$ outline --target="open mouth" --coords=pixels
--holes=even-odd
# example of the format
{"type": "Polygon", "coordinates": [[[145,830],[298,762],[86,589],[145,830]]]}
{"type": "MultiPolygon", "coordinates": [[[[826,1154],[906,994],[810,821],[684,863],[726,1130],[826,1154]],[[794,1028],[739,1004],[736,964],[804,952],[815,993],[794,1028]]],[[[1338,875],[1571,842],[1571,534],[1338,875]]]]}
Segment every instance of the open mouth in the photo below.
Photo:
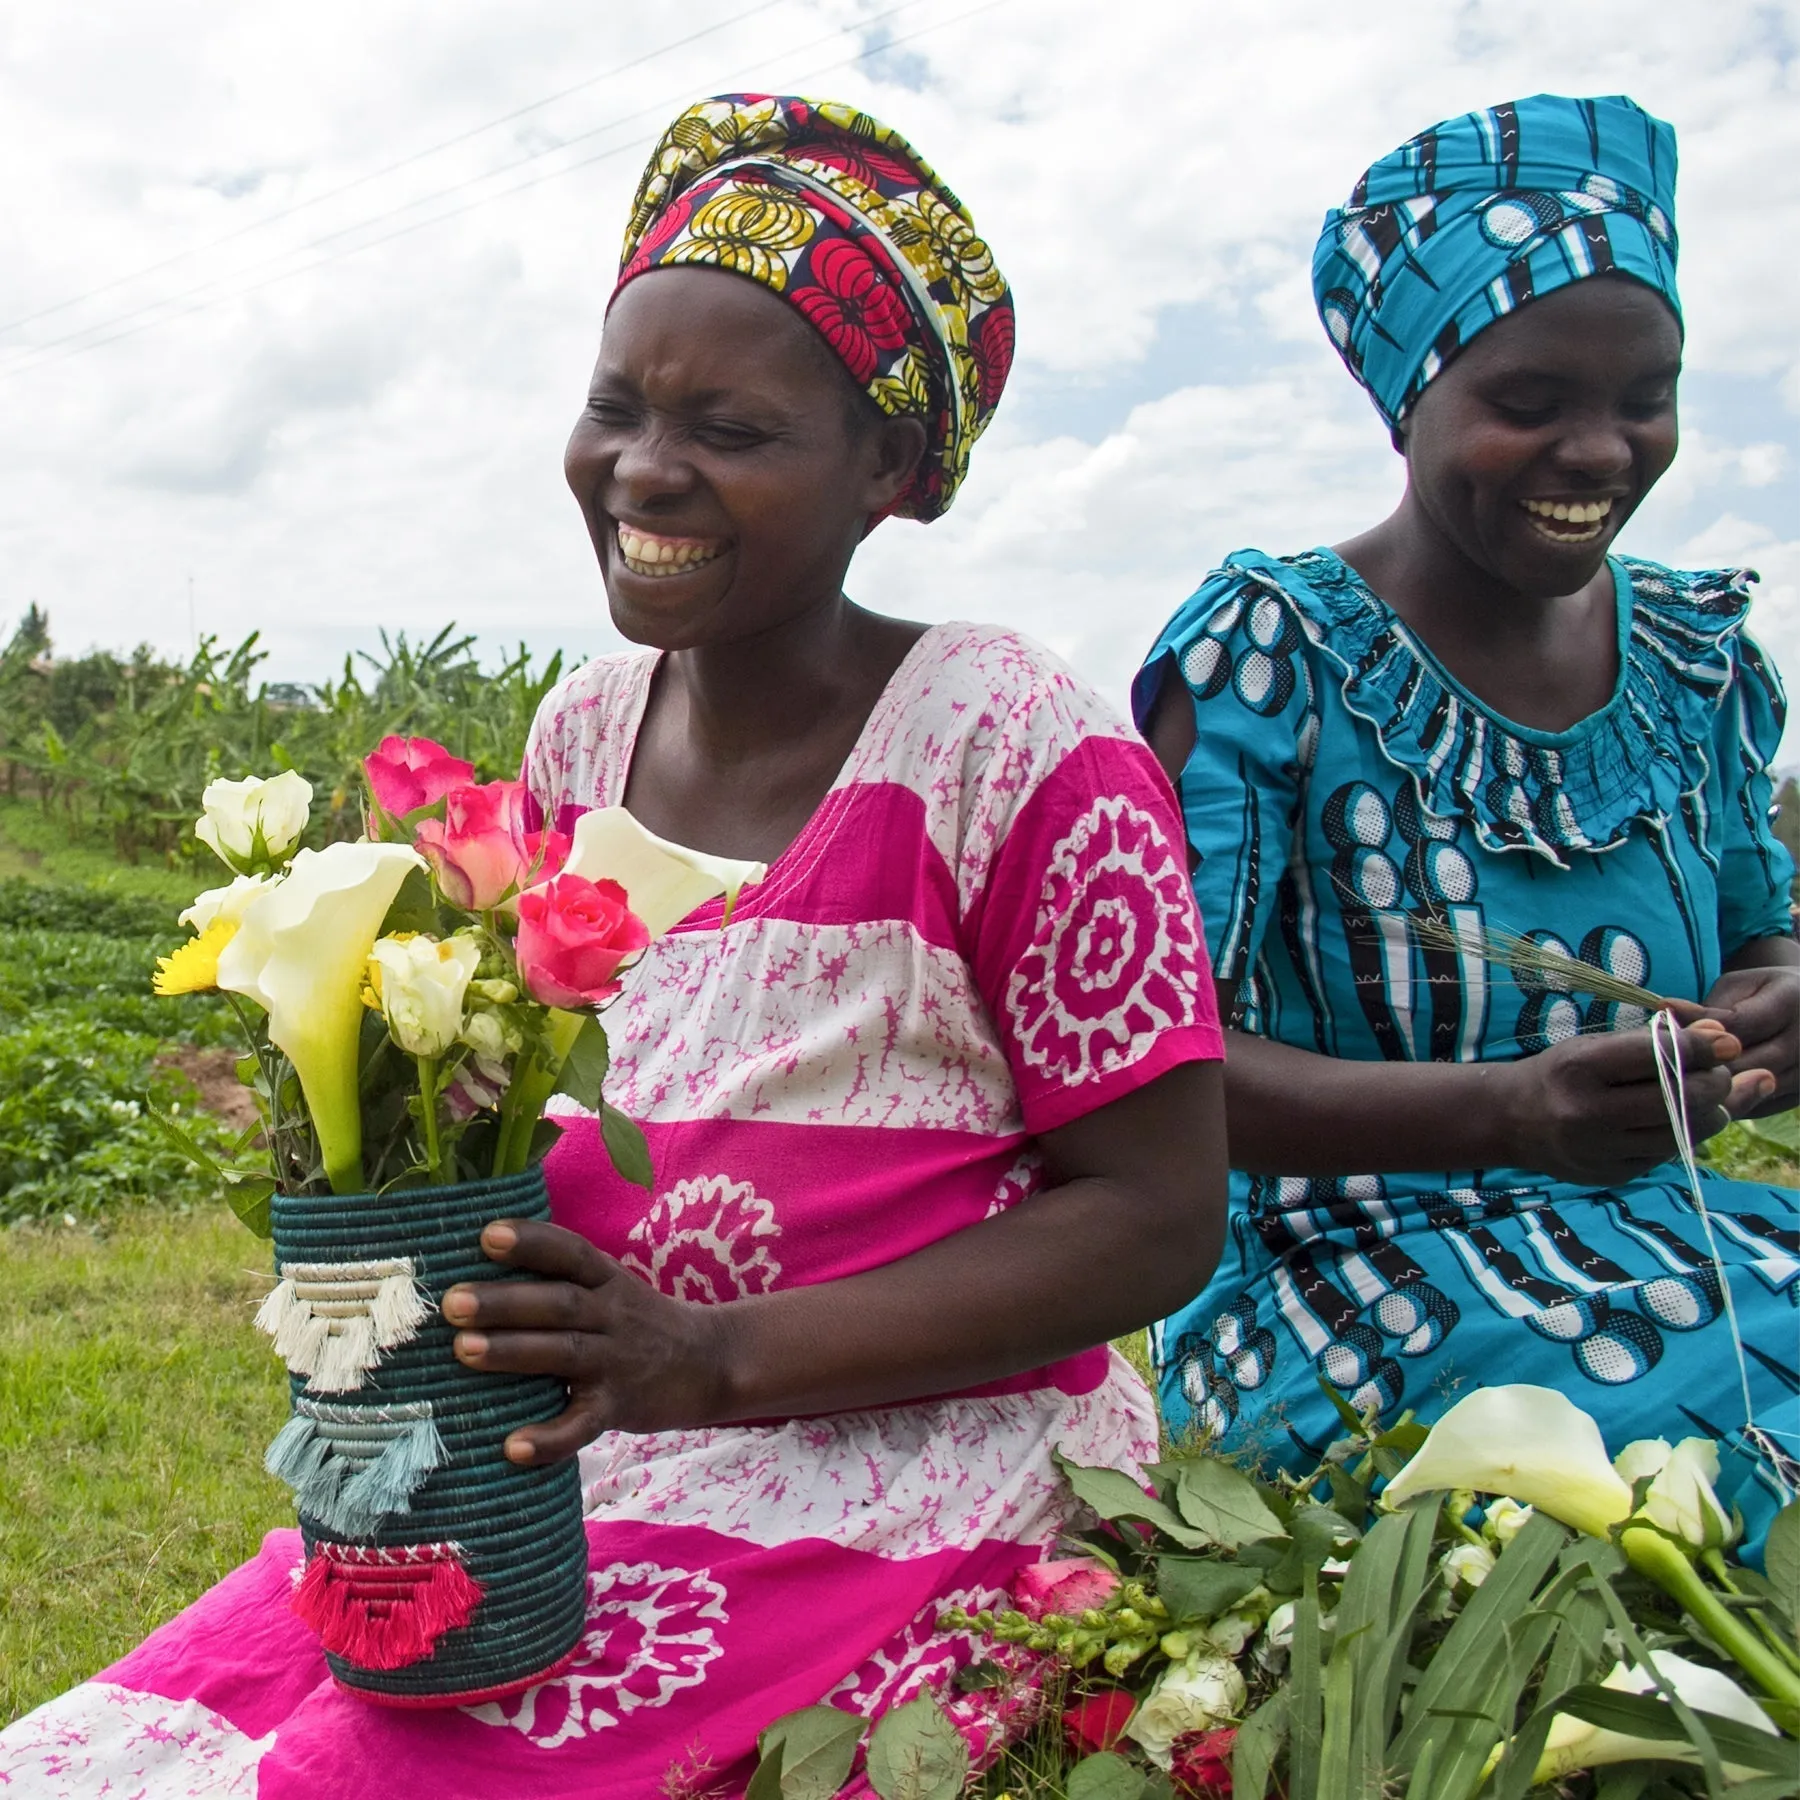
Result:
{"type": "Polygon", "coordinates": [[[630,572],[643,577],[662,578],[689,572],[721,556],[730,546],[729,540],[664,536],[643,531],[620,522],[616,528],[616,540],[622,560],[630,572]]]}
{"type": "Polygon", "coordinates": [[[1598,540],[1608,529],[1615,500],[1610,497],[1585,501],[1524,499],[1519,503],[1535,529],[1544,537],[1558,544],[1575,545],[1598,540]]]}

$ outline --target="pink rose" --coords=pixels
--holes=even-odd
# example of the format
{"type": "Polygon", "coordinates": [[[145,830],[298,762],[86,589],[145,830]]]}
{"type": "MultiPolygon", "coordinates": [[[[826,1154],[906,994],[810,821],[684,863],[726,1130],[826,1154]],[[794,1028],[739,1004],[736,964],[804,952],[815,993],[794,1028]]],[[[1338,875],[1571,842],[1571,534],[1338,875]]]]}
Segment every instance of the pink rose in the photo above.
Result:
{"type": "Polygon", "coordinates": [[[534,999],[549,1006],[571,1009],[597,1006],[618,992],[617,969],[629,958],[646,948],[651,940],[647,927],[629,908],[625,890],[615,882],[565,873],[521,893],[518,900],[519,927],[514,946],[521,980],[534,999]]]}
{"type": "Polygon", "coordinates": [[[530,797],[520,781],[453,787],[444,797],[444,819],[422,821],[414,834],[415,847],[431,862],[444,895],[453,904],[473,911],[489,911],[516,889],[558,873],[568,853],[569,841],[561,833],[525,830],[530,797]]]}
{"type": "Polygon", "coordinates": [[[1091,1558],[1080,1557],[1030,1565],[1020,1570],[1012,1581],[1012,1595],[1018,1610],[1035,1621],[1051,1613],[1074,1618],[1086,1609],[1101,1607],[1119,1585],[1119,1577],[1103,1564],[1091,1558]]]}
{"type": "Polygon", "coordinates": [[[452,756],[442,745],[425,738],[406,739],[392,734],[382,740],[364,761],[363,766],[376,806],[396,820],[438,801],[453,787],[472,781],[474,765],[452,756]]]}

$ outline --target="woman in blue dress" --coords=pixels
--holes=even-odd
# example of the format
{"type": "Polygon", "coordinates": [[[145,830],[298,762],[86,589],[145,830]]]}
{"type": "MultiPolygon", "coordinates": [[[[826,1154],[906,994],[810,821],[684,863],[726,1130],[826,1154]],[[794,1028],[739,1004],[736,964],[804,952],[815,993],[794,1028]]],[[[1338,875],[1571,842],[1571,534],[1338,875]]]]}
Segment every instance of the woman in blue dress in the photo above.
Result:
{"type": "Polygon", "coordinates": [[[1679,1161],[1642,1007],[1594,995],[1516,944],[1523,937],[1676,1002],[1692,1138],[1796,1104],[1800,975],[1789,910],[1790,858],[1770,834],[1768,769],[1784,716],[1777,676],[1745,633],[1748,572],[1684,573],[1610,553],[1611,541],[1674,457],[1681,325],[1675,282],[1674,133],[1627,100],[1536,97],[1444,122],[1376,163],[1326,223],[1313,264],[1323,322],[1408,462],[1406,494],[1390,519],[1334,549],[1232,555],[1170,621],[1135,684],[1136,714],[1181,792],[1231,1040],[1227,1090],[1234,1180],[1231,1244],[1207,1290],[1156,1334],[1166,1419],[1274,1461],[1307,1466],[1340,1428],[1320,1378],[1359,1408],[1432,1417],[1475,1384],[1526,1381],[1561,1388],[1598,1419],[1609,1442],[1704,1433],[1723,1442],[1722,1497],[1743,1509],[1753,1541],[1798,1481],[1800,1237],[1793,1191],[1703,1175],[1697,1207],[1679,1161]]]}

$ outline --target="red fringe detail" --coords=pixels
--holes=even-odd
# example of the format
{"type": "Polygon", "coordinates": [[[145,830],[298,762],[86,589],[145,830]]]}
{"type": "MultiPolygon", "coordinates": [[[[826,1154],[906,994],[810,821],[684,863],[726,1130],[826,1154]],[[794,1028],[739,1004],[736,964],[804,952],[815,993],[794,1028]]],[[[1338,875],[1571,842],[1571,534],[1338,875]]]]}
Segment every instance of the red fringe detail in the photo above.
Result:
{"type": "Polygon", "coordinates": [[[324,1648],[361,1668],[390,1671],[428,1658],[441,1636],[468,1623],[482,1597],[482,1587],[467,1571],[451,1546],[425,1546],[375,1554],[352,1547],[320,1544],[311,1558],[290,1603],[295,1614],[316,1632],[324,1648]]]}

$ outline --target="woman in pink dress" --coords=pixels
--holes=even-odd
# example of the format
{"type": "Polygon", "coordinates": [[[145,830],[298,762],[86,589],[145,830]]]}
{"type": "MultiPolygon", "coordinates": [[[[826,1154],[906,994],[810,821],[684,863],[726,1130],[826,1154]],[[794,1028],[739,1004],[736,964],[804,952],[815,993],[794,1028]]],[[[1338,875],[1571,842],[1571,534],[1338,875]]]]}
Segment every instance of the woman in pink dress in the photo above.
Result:
{"type": "Polygon", "coordinates": [[[1131,728],[1046,653],[1013,632],[963,623],[926,627],[860,610],[841,591],[856,544],[887,513],[929,521],[948,505],[1008,372],[1014,320],[1007,286],[961,205],[903,139],[845,106],[737,95],[695,106],[664,136],[641,187],[590,393],[565,459],[621,633],[643,648],[589,663],[547,697],[532,735],[525,777],[547,816],[624,803],[653,831],[714,853],[769,863],[730,914],[703,907],[644,957],[612,1017],[611,1100],[643,1124],[657,1171],[651,1197],[614,1175],[591,1120],[572,1119],[548,1166],[557,1225],[490,1226],[489,1254],[556,1279],[451,1291],[444,1304],[470,1367],[559,1374],[572,1388],[567,1413],[508,1442],[521,1462],[580,1454],[591,1550],[589,1630],[568,1670],[510,1699],[442,1713],[390,1711],[334,1689],[315,1642],[284,1604],[300,1547],[290,1531],[116,1666],[0,1735],[0,1785],[37,1795],[268,1796],[503,1794],[517,1800],[742,1791],[760,1730],[789,1710],[823,1700],[869,1717],[929,1690],[981,1749],[1005,1730],[1004,1705],[949,1684],[976,1646],[935,1629],[944,1608],[991,1605],[1075,1514],[1053,1456],[1130,1469],[1157,1447],[1152,1400],[1108,1340],[1191,1299],[1216,1257],[1225,1191],[1218,1023],[1171,790],[1131,728]]]}

